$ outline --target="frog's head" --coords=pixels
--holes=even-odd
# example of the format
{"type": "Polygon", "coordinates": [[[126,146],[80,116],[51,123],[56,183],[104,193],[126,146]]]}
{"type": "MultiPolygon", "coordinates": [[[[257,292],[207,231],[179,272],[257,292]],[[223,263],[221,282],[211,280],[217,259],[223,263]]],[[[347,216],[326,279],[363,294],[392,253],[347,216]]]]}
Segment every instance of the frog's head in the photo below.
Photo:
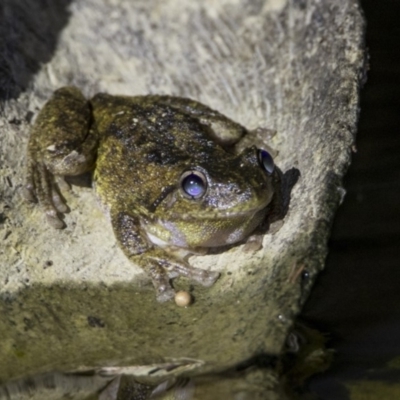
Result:
{"type": "Polygon", "coordinates": [[[251,147],[246,149],[240,154],[236,156],[225,152],[218,157],[211,157],[206,160],[200,160],[195,156],[191,159],[192,164],[179,172],[180,176],[175,176],[176,183],[168,188],[164,188],[164,192],[155,204],[153,227],[153,233],[167,243],[182,247],[214,247],[235,243],[247,237],[264,219],[267,211],[267,207],[271,201],[276,190],[277,172],[272,156],[266,151],[251,147]]]}

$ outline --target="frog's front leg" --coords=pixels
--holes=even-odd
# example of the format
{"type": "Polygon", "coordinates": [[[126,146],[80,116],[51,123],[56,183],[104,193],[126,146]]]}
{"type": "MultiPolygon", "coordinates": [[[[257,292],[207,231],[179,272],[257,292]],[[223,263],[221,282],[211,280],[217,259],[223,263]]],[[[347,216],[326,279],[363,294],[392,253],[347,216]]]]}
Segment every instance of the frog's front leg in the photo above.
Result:
{"type": "Polygon", "coordinates": [[[139,218],[136,218],[124,212],[111,212],[111,220],[115,235],[119,244],[127,257],[133,262],[141,267],[150,277],[157,293],[157,299],[160,303],[171,299],[175,296],[175,292],[172,287],[170,280],[179,276],[183,276],[196,281],[206,287],[213,285],[219,276],[218,272],[204,270],[192,267],[182,259],[168,252],[163,248],[155,245],[151,242],[141,226],[139,218]]]}
{"type": "Polygon", "coordinates": [[[91,169],[94,163],[97,144],[97,135],[94,128],[90,126],[91,120],[91,110],[88,102],[76,87],[64,87],[54,92],[53,97],[47,102],[38,115],[31,132],[28,144],[26,182],[23,189],[23,196],[30,201],[38,200],[50,224],[56,228],[62,228],[65,224],[58,218],[58,212],[62,213],[67,211],[67,207],[63,202],[57,190],[55,183],[55,177],[79,175],[91,169]]]}

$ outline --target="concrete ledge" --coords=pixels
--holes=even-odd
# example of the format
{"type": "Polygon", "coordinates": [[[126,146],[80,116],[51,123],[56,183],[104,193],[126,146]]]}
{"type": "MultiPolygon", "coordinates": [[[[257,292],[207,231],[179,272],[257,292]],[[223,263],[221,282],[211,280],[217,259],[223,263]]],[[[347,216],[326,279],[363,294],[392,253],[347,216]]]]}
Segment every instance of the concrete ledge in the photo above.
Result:
{"type": "MultiPolygon", "coordinates": [[[[6,0],[1,16],[0,68],[3,91],[0,144],[0,335],[0,381],[39,373],[121,365],[141,366],[170,363],[181,365],[173,373],[193,374],[221,371],[257,354],[279,354],[290,326],[324,263],[328,235],[334,213],[344,193],[340,181],[350,162],[358,113],[358,94],[364,71],[363,21],[357,1],[292,3],[281,0],[260,2],[240,0],[181,2],[174,0],[133,2],[126,0],[53,1],[40,11],[42,24],[26,4],[39,9],[39,2],[32,0],[6,0]],[[289,210],[279,232],[265,234],[262,250],[248,253],[240,245],[222,254],[191,258],[194,266],[221,271],[222,276],[211,289],[192,286],[196,302],[189,308],[181,309],[172,304],[157,304],[150,282],[141,270],[131,265],[117,247],[111,228],[99,209],[89,188],[76,187],[65,196],[72,211],[66,217],[67,228],[62,231],[51,230],[38,210],[23,203],[18,193],[23,177],[24,153],[32,117],[56,88],[72,84],[78,86],[89,96],[99,91],[129,95],[153,93],[178,95],[194,98],[220,111],[249,128],[266,127],[278,132],[264,140],[279,153],[275,163],[285,172],[295,167],[301,174],[291,193],[289,210]]],[[[187,289],[190,283],[180,278],[176,286],[187,289]]],[[[160,368],[160,380],[171,374],[160,368]]]]}

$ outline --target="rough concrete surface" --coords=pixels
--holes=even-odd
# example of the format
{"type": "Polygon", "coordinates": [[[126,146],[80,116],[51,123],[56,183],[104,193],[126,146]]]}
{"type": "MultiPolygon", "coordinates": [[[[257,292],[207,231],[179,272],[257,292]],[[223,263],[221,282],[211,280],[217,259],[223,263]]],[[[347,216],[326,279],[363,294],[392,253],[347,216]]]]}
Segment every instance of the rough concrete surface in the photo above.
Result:
{"type": "MultiPolygon", "coordinates": [[[[161,365],[156,377],[221,371],[258,354],[279,354],[294,317],[303,303],[315,278],[324,265],[328,235],[334,213],[344,193],[340,182],[350,162],[358,114],[358,94],[364,74],[363,20],[357,0],[340,0],[335,2],[267,0],[236,0],[189,2],[174,0],[53,0],[3,0],[0,4],[0,91],[1,99],[0,142],[0,381],[41,373],[126,365],[139,367],[141,377],[149,373],[147,366],[161,365]],[[102,90],[112,94],[169,94],[190,97],[209,105],[249,128],[266,127],[277,132],[264,140],[279,153],[275,161],[286,174],[286,187],[292,187],[289,208],[282,226],[276,233],[266,233],[261,251],[246,252],[239,245],[221,254],[191,257],[191,263],[198,267],[220,271],[221,277],[212,288],[192,287],[195,303],[187,308],[157,303],[151,283],[141,270],[131,265],[118,248],[108,221],[103,216],[89,187],[74,187],[65,196],[71,211],[66,218],[67,228],[58,232],[47,225],[40,210],[23,202],[19,193],[24,173],[24,154],[31,123],[40,108],[55,89],[65,85],[78,85],[88,97],[102,90]],[[181,365],[170,373],[165,365],[181,365]],[[296,183],[296,170],[301,173],[296,183]]],[[[192,283],[179,278],[175,285],[187,290],[192,283]]]]}

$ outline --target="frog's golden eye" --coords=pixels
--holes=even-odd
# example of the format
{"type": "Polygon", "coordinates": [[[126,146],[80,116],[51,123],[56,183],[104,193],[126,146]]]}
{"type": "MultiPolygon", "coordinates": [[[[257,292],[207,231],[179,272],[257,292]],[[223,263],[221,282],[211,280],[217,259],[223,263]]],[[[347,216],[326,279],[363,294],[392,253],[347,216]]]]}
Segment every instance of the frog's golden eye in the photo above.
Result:
{"type": "Polygon", "coordinates": [[[206,193],[207,187],[207,181],[206,177],[202,172],[195,170],[191,170],[183,173],[180,179],[180,187],[183,195],[188,198],[193,199],[198,199],[202,197],[206,193]]]}
{"type": "Polygon", "coordinates": [[[258,149],[258,157],[260,165],[261,165],[266,172],[270,175],[274,172],[275,166],[274,161],[270,153],[264,150],[260,149],[259,151],[258,149]]]}

